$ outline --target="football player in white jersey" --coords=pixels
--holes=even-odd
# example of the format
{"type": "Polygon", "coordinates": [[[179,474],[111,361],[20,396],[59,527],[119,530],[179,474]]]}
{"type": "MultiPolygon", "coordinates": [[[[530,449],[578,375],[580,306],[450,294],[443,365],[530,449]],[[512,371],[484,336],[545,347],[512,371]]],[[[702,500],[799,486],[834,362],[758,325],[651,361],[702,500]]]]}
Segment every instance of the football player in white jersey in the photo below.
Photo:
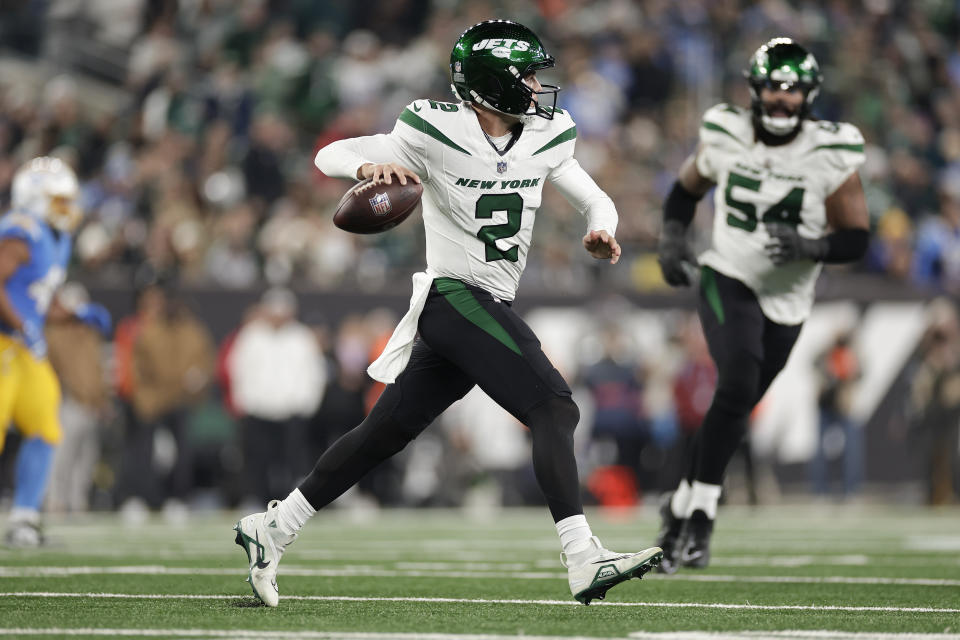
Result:
{"type": "Polygon", "coordinates": [[[857,169],[864,160],[864,141],[856,126],[813,119],[809,113],[822,79],[814,55],[788,38],[775,38],[756,50],[745,73],[752,95],[750,110],[724,104],[709,109],[702,119],[699,148],[682,165],[677,180],[665,203],[659,258],[665,280],[672,286],[688,286],[698,261],[701,273],[698,311],[711,354],[718,368],[717,389],[694,444],[685,477],[661,507],[662,526],[658,540],[665,554],[659,571],[672,572],[679,566],[706,567],[709,561],[709,546],[725,468],[745,435],[749,414],[784,365],[813,304],[815,282],[823,264],[859,261],[867,249],[869,218],[857,169]],[[715,212],[711,247],[696,259],[688,245],[685,232],[694,215],[697,202],[715,186],[715,212]]]}
{"type": "Polygon", "coordinates": [[[411,306],[369,373],[388,385],[365,421],[327,448],[308,477],[284,500],[271,502],[266,512],[248,516],[238,521],[236,541],[247,551],[253,593],[269,606],[278,605],[276,573],[280,556],[309,517],[343,493],[376,465],[401,450],[449,406],[477,385],[531,430],[534,471],[555,522],[572,595],[583,604],[604,596],[610,587],[655,568],[662,555],[659,547],[625,555],[604,549],[584,518],[572,438],[580,414],[566,382],[542,352],[538,339],[511,306],[526,261],[544,183],[549,180],[588,220],[583,246],[595,258],[617,262],[621,251],[614,237],[618,220],[614,204],[572,157],[577,130],[569,114],[555,107],[557,87],[540,85],[535,73],[555,63],[533,31],[513,22],[500,20],[477,23],[458,38],[451,54],[452,85],[459,103],[416,100],[401,113],[392,133],[337,141],[318,151],[315,165],[328,176],[389,182],[415,180],[423,184],[422,212],[426,235],[427,269],[415,275],[411,306]]]}

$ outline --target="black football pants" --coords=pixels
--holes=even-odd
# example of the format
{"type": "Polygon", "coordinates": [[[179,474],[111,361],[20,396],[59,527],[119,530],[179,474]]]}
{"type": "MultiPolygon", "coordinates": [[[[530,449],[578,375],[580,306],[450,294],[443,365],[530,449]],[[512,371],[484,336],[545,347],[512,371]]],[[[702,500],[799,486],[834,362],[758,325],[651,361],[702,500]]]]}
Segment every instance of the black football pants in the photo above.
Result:
{"type": "Polygon", "coordinates": [[[694,439],[687,479],[715,485],[721,485],[726,467],[745,436],[750,413],[762,397],[778,373],[782,370],[799,335],[802,325],[784,325],[773,322],[764,315],[754,292],[740,281],[703,266],[698,309],[709,350],[718,370],[717,386],[712,402],[694,439]]]}
{"type": "Polygon", "coordinates": [[[580,416],[567,384],[546,357],[535,334],[512,309],[509,303],[501,302],[482,289],[448,278],[435,279],[419,320],[419,337],[407,366],[394,383],[387,386],[366,419],[331,445],[322,455],[299,489],[317,510],[337,498],[377,464],[400,451],[448,407],[476,385],[530,429],[535,474],[555,521],[583,512],[573,445],[573,433],[580,416]]]}

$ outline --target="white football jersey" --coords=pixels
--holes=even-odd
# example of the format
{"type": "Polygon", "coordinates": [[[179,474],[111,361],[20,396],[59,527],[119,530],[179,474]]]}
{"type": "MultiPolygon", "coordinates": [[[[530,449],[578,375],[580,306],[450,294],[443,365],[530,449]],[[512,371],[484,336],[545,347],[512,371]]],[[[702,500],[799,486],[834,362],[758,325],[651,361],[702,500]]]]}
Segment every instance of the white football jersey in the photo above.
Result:
{"type": "Polygon", "coordinates": [[[513,300],[528,256],[537,211],[545,181],[550,180],[565,199],[587,218],[587,230],[605,230],[613,237],[619,220],[613,203],[573,158],[577,129],[570,115],[555,108],[552,121],[539,117],[526,117],[522,132],[502,154],[495,149],[482,130],[476,114],[469,105],[417,99],[403,111],[391,133],[340,140],[319,150],[314,164],[328,176],[356,179],[357,170],[365,163],[395,163],[414,171],[423,181],[422,213],[425,230],[427,270],[414,275],[410,308],[396,328],[380,357],[367,369],[372,378],[391,384],[408,363],[417,329],[418,320],[434,277],[451,277],[482,288],[501,300],[513,300]]]}
{"type": "Polygon", "coordinates": [[[790,325],[799,324],[808,317],[813,303],[815,282],[823,266],[807,259],[775,267],[764,248],[770,241],[765,224],[773,222],[795,225],[800,235],[807,238],[820,238],[828,231],[824,201],[857,170],[864,160],[864,138],[853,124],[804,120],[799,134],[789,144],[768,147],[756,139],[749,110],[721,103],[705,112],[699,133],[701,145],[696,161],[697,170],[702,176],[715,182],[715,212],[711,247],[698,258],[700,262],[727,276],[740,280],[754,291],[765,315],[774,322],[790,325]]]}
{"type": "MultiPolygon", "coordinates": [[[[392,133],[344,140],[352,145],[359,158],[369,162],[395,162],[416,172],[424,182],[422,205],[428,272],[435,277],[452,277],[482,288],[503,300],[513,300],[531,245],[532,233],[545,181],[551,180],[577,209],[589,217],[590,229],[605,229],[615,234],[617,219],[613,205],[573,158],[577,128],[567,112],[556,108],[552,121],[537,117],[527,118],[521,134],[503,155],[497,152],[483,132],[476,115],[468,105],[423,99],[414,101],[400,114],[392,133]]],[[[355,171],[359,160],[347,164],[355,171]]]]}

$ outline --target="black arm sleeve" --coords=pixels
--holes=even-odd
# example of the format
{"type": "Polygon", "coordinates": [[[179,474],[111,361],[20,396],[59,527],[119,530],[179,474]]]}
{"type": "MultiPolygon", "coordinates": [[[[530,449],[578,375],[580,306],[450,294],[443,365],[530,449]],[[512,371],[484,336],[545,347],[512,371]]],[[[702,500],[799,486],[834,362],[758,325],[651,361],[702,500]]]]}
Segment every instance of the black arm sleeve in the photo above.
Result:
{"type": "Polygon", "coordinates": [[[831,264],[857,262],[866,254],[869,242],[869,230],[860,228],[837,230],[825,236],[822,241],[825,245],[825,249],[822,255],[822,262],[831,264]]]}
{"type": "Polygon", "coordinates": [[[693,219],[697,203],[700,198],[686,190],[679,181],[675,181],[673,186],[664,204],[664,222],[678,221],[685,230],[693,219]]]}

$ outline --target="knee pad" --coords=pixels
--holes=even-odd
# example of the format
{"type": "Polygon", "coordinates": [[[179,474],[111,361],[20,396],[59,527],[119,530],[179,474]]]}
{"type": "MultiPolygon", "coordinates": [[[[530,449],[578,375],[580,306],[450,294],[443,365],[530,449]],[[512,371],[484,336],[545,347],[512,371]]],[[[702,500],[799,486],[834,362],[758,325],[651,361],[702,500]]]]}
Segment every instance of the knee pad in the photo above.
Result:
{"type": "Polygon", "coordinates": [[[572,435],[579,421],[580,415],[579,408],[570,396],[557,396],[538,405],[529,412],[526,422],[531,431],[545,428],[552,429],[564,434],[572,435]]]}

